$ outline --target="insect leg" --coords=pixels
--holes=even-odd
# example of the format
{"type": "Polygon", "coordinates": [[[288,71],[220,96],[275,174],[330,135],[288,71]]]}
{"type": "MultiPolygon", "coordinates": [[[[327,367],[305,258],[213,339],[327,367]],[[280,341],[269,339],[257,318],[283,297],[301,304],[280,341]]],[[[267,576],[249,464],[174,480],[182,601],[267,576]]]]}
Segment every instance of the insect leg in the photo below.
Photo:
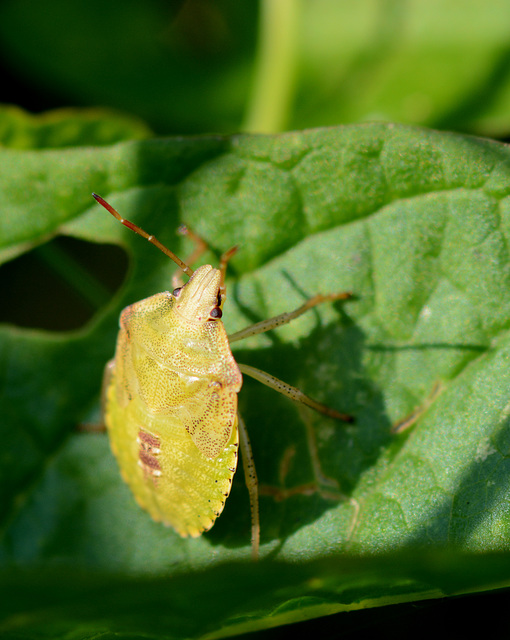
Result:
{"type": "Polygon", "coordinates": [[[254,324],[229,336],[230,343],[244,339],[251,336],[271,330],[286,324],[297,318],[309,310],[327,301],[346,300],[352,297],[351,292],[344,292],[335,294],[318,294],[306,301],[303,305],[291,312],[287,312],[254,324]]]}
{"type": "Polygon", "coordinates": [[[408,415],[404,418],[400,420],[392,426],[391,431],[392,433],[397,434],[401,433],[408,429],[417,422],[417,421],[428,409],[439,393],[443,390],[441,382],[437,381],[434,385],[428,397],[423,404],[417,407],[408,415]]]}
{"type": "MultiPolygon", "coordinates": [[[[195,246],[191,253],[184,262],[189,265],[191,265],[198,260],[205,252],[208,248],[207,244],[201,237],[195,234],[187,225],[183,224],[178,227],[177,232],[180,236],[188,236],[195,246]]],[[[179,267],[174,273],[172,277],[172,281],[173,289],[183,285],[182,278],[182,271],[179,267]]]]}
{"type": "MultiPolygon", "coordinates": [[[[178,229],[178,234],[189,237],[194,242],[195,246],[192,252],[185,261],[187,264],[191,265],[200,259],[203,254],[208,249],[208,245],[206,241],[198,235],[193,232],[187,225],[183,224],[178,229]]],[[[220,293],[223,302],[226,297],[225,276],[228,262],[237,251],[239,247],[235,246],[224,253],[220,258],[219,269],[221,273],[220,293]]],[[[172,278],[173,288],[182,286],[181,274],[181,270],[177,269],[172,278]]]]}
{"type": "MultiPolygon", "coordinates": [[[[308,449],[316,482],[319,487],[324,487],[328,486],[333,492],[333,497],[336,489],[337,498],[344,499],[347,497],[340,493],[339,492],[339,486],[337,481],[327,476],[322,469],[319,456],[317,440],[315,430],[311,419],[311,415],[302,407],[298,407],[302,419],[305,425],[307,438],[308,449]]],[[[327,495],[327,492],[323,492],[324,496],[331,497],[331,495],[327,495]]]]}
{"type": "Polygon", "coordinates": [[[227,265],[229,260],[234,256],[238,249],[237,244],[222,254],[219,264],[219,269],[221,273],[220,290],[221,299],[222,303],[226,300],[226,290],[225,281],[227,265]]]}
{"type": "Polygon", "coordinates": [[[279,486],[259,485],[259,494],[271,496],[277,501],[281,501],[297,495],[312,495],[318,492],[326,499],[337,501],[345,498],[345,496],[339,492],[336,480],[327,477],[322,471],[318,455],[315,433],[308,420],[309,416],[305,414],[304,419],[307,430],[307,434],[308,446],[314,473],[316,481],[288,488],[286,486],[286,479],[293,459],[296,453],[296,448],[293,444],[285,450],[279,468],[279,486]],[[324,485],[332,488],[326,491],[321,487],[324,485]]]}
{"type": "Polygon", "coordinates": [[[252,528],[251,538],[252,546],[252,559],[258,560],[260,534],[259,510],[258,493],[258,480],[256,472],[252,450],[245,423],[238,411],[239,437],[246,485],[248,489],[250,501],[252,528]]]}
{"type": "Polygon", "coordinates": [[[315,481],[294,487],[285,488],[285,479],[290,466],[291,460],[295,453],[295,447],[290,447],[285,453],[279,475],[280,487],[265,485],[259,485],[259,494],[269,496],[278,501],[284,500],[297,495],[312,495],[317,493],[325,500],[348,502],[353,509],[353,514],[346,538],[346,542],[350,539],[356,525],[360,507],[358,502],[355,498],[347,496],[340,490],[339,483],[333,478],[328,477],[323,471],[320,461],[317,441],[310,414],[305,407],[297,405],[306,428],[307,442],[315,481]]]}
{"type": "Polygon", "coordinates": [[[241,372],[246,374],[278,392],[288,397],[292,400],[298,403],[304,404],[325,415],[342,421],[348,423],[353,422],[353,417],[349,415],[341,413],[323,404],[316,401],[305,394],[300,390],[286,383],[272,375],[249,365],[242,364],[238,363],[241,372]]]}

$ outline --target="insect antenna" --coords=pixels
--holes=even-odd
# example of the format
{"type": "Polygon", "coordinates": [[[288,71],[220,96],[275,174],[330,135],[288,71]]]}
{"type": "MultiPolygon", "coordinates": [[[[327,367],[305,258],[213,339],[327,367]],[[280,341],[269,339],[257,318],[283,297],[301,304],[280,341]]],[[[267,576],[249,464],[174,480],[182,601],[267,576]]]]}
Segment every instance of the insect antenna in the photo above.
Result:
{"type": "Polygon", "coordinates": [[[146,239],[174,261],[182,270],[185,274],[191,277],[193,275],[194,271],[169,249],[162,244],[155,236],[149,234],[132,222],[123,218],[113,207],[100,196],[94,193],[92,195],[96,201],[108,211],[120,222],[125,226],[139,235],[146,239]]]}

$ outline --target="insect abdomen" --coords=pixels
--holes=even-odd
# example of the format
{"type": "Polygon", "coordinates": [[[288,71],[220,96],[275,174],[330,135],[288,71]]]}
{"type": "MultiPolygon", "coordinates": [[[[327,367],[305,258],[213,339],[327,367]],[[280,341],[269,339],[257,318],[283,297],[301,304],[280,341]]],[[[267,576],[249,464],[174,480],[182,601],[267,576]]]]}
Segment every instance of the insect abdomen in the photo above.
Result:
{"type": "Polygon", "coordinates": [[[139,398],[135,398],[124,408],[117,402],[115,390],[115,375],[107,392],[106,420],[113,452],[117,458],[123,478],[130,487],[138,503],[156,520],[170,525],[182,536],[197,536],[210,528],[223,509],[226,498],[229,494],[237,464],[238,442],[237,419],[230,438],[220,455],[213,459],[208,459],[199,451],[187,431],[170,416],[149,416],[139,398]]]}

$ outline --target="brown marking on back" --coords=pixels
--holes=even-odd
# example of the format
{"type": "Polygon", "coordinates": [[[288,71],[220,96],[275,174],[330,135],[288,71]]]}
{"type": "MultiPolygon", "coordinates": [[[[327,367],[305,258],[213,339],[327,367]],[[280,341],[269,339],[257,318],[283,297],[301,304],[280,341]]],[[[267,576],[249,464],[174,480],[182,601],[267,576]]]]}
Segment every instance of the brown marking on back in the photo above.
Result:
{"type": "Polygon", "coordinates": [[[155,456],[148,453],[142,449],[140,449],[139,454],[139,458],[143,464],[151,469],[161,469],[160,463],[155,456]]]}
{"type": "Polygon", "coordinates": [[[156,448],[160,448],[160,440],[159,438],[140,429],[138,435],[139,439],[151,447],[156,448]]]}
{"type": "Polygon", "coordinates": [[[157,457],[161,451],[160,448],[160,439],[157,437],[141,429],[140,429],[138,433],[137,441],[139,445],[139,458],[138,463],[141,467],[144,473],[145,480],[151,479],[155,487],[157,486],[159,477],[161,476],[161,466],[157,457]]]}

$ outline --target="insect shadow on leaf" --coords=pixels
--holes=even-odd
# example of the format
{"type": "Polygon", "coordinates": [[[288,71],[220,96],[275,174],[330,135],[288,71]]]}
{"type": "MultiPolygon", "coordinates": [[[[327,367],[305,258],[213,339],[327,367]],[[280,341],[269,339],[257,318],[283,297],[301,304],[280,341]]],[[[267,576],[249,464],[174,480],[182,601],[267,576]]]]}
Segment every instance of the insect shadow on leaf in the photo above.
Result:
{"type": "MultiPolygon", "coordinates": [[[[352,293],[346,292],[312,296],[296,309],[256,323],[228,337],[221,320],[226,295],[225,276],[228,262],[238,249],[233,247],[222,255],[218,269],[206,264],[194,270],[154,237],[122,216],[100,196],[93,194],[94,198],[122,224],[149,241],[174,261],[189,279],[184,285],[175,275],[173,292],[163,292],[129,306],[122,312],[115,356],[106,366],[103,388],[103,411],[112,449],[117,459],[121,473],[139,504],[155,519],[171,526],[182,536],[197,537],[211,528],[224,507],[237,466],[238,448],[242,449],[243,467],[250,498],[252,557],[258,558],[260,534],[257,474],[246,426],[237,408],[237,395],[242,385],[242,374],[246,374],[301,405],[306,406],[330,418],[348,423],[354,419],[311,398],[295,387],[257,368],[236,362],[229,347],[231,343],[278,328],[325,302],[351,299],[352,293]]],[[[180,231],[195,240],[196,248],[191,257],[193,261],[199,258],[207,245],[184,226],[180,231]]]]}

